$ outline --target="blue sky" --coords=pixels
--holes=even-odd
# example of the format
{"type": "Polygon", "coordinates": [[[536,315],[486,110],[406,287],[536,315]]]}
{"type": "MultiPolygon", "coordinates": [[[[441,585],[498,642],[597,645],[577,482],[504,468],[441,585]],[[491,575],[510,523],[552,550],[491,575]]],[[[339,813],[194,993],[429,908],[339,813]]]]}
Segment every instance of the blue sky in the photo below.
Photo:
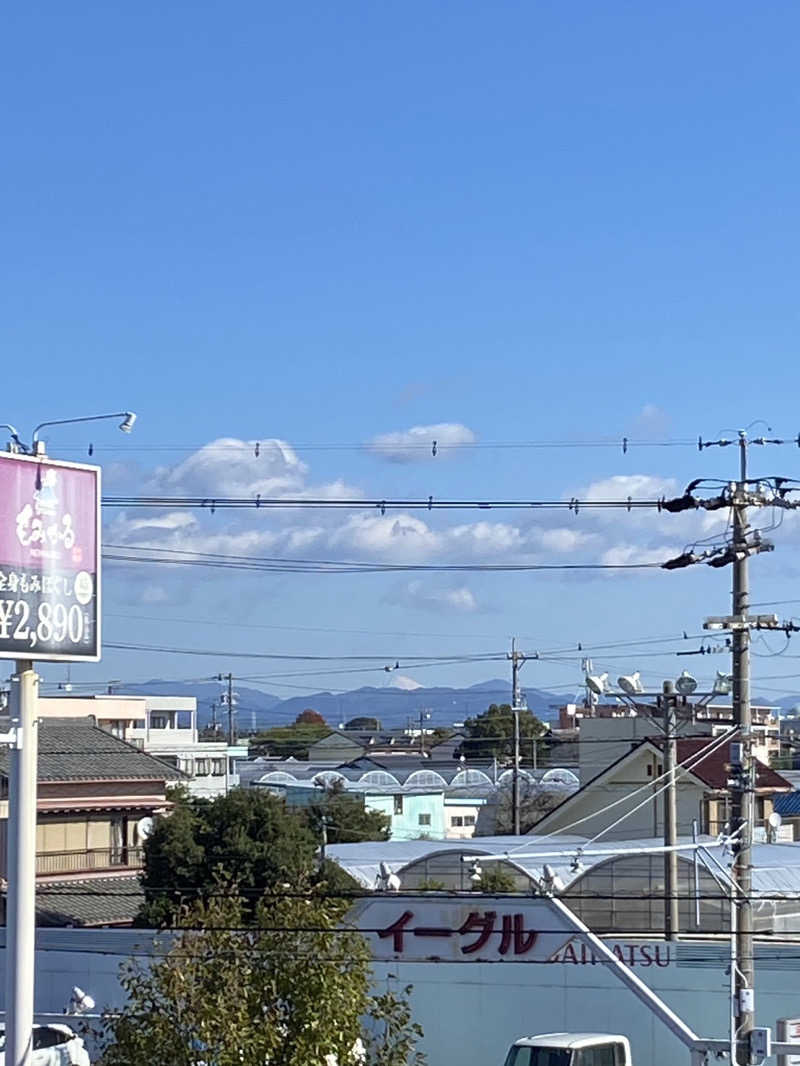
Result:
{"type": "MultiPolygon", "coordinates": [[[[2,75],[6,100],[1,338],[4,359],[3,419],[27,430],[42,419],[132,408],[140,419],[129,440],[108,427],[56,431],[49,438],[50,454],[80,459],[93,442],[110,490],[252,488],[267,482],[284,492],[351,489],[367,496],[568,497],[612,477],[641,477],[640,490],[735,472],[735,456],[684,447],[497,449],[490,442],[709,437],[764,418],[780,435],[796,436],[798,166],[796,49],[800,12],[790,3],[594,4],[437,2],[376,5],[346,4],[140,4],[129,12],[102,3],[16,11],[7,29],[2,75]],[[482,446],[400,463],[366,449],[322,448],[445,423],[482,446]],[[286,441],[231,471],[215,441],[265,442],[286,441]]],[[[218,658],[108,651],[101,665],[72,670],[79,680],[200,677],[236,667],[225,650],[344,655],[435,656],[502,650],[514,632],[533,650],[698,631],[702,616],[727,609],[726,571],[583,578],[550,575],[340,576],[179,574],[142,566],[107,570],[105,587],[107,640],[221,651],[218,658]]],[[[682,520],[558,515],[540,526],[514,513],[409,516],[398,529],[325,514],[195,516],[192,526],[141,529],[134,516],[109,512],[107,535],[119,542],[299,554],[371,561],[597,561],[607,552],[657,552],[690,539],[682,520]]],[[[793,598],[798,534],[789,521],[777,536],[779,550],[753,564],[754,599],[793,598]]],[[[381,671],[264,680],[276,693],[388,680],[381,671]]],[[[408,669],[420,682],[469,683],[503,671],[503,663],[408,669]]],[[[764,691],[796,688],[790,650],[755,664],[764,691]]],[[[641,668],[652,679],[675,674],[685,661],[660,653],[607,661],[608,670],[641,668]]],[[[579,680],[578,662],[529,666],[528,684],[571,686],[579,680]]],[[[758,470],[798,475],[800,451],[788,447],[754,459],[758,470]]],[[[248,661],[242,674],[303,671],[248,661]]],[[[708,674],[721,658],[687,661],[708,674]]]]}

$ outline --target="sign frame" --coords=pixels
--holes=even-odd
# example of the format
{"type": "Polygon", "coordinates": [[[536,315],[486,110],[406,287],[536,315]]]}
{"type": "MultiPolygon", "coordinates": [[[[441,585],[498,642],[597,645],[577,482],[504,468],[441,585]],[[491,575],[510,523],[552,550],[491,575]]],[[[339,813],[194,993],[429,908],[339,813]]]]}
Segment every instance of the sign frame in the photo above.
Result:
{"type": "Polygon", "coordinates": [[[0,646],[0,661],[6,660],[43,662],[96,663],[102,659],[102,527],[101,505],[102,495],[102,467],[95,465],[54,459],[45,454],[31,455],[14,452],[0,452],[0,464],[7,462],[30,464],[36,466],[91,473],[95,478],[94,529],[95,540],[93,561],[94,566],[95,636],[93,653],[89,654],[78,654],[74,652],[61,653],[32,646],[27,653],[23,651],[4,651],[0,646]]]}

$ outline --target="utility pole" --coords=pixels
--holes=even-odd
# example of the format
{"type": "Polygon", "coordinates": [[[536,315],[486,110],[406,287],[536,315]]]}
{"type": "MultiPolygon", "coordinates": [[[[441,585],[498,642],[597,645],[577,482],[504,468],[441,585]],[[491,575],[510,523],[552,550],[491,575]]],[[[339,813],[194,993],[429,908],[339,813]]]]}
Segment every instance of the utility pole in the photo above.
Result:
{"type": "Polygon", "coordinates": [[[320,867],[322,871],[324,869],[327,858],[328,835],[327,831],[328,827],[328,817],[326,813],[321,816],[321,836],[320,859],[320,867]]]}
{"type": "Polygon", "coordinates": [[[512,799],[513,831],[514,835],[520,835],[520,799],[519,776],[520,750],[520,731],[519,714],[521,707],[521,702],[519,684],[519,672],[526,659],[523,653],[516,651],[516,638],[512,638],[512,652],[506,656],[511,661],[512,669],[512,711],[514,719],[514,743],[512,789],[512,799]]]}
{"type": "Polygon", "coordinates": [[[227,694],[222,696],[223,702],[227,703],[228,733],[228,744],[232,745],[236,743],[236,731],[234,717],[233,675],[229,672],[228,674],[219,674],[217,679],[221,682],[227,682],[227,694]]]}
{"type": "Polygon", "coordinates": [[[745,432],[739,431],[740,479],[734,496],[733,517],[733,549],[732,616],[737,621],[732,634],[733,700],[733,718],[738,730],[740,760],[733,759],[734,769],[731,802],[731,831],[734,836],[733,849],[733,878],[739,889],[736,939],[738,1028],[742,1043],[739,1052],[740,1062],[747,1064],[753,1061],[750,1046],[750,1035],[755,1023],[755,1006],[754,999],[755,975],[753,933],[751,852],[754,824],[755,765],[752,756],[752,716],[750,698],[750,632],[747,624],[749,603],[747,485],[747,437],[745,432]]]}
{"type": "Polygon", "coordinates": [[[217,732],[217,719],[216,714],[217,704],[216,700],[211,700],[211,724],[213,733],[216,738],[217,732]]]}
{"type": "Polygon", "coordinates": [[[431,713],[424,710],[419,710],[419,727],[420,749],[420,754],[421,758],[425,758],[424,733],[424,721],[431,719],[431,713]]]}
{"type": "MultiPolygon", "coordinates": [[[[732,1037],[738,1066],[752,1066],[764,1057],[756,1055],[753,1040],[755,1017],[755,976],[752,895],[752,849],[755,815],[756,762],[753,757],[752,711],[750,697],[750,657],[751,629],[780,630],[788,636],[800,628],[791,622],[780,622],[776,615],[749,615],[748,556],[773,549],[773,545],[748,525],[748,507],[768,507],[796,510],[800,503],[789,495],[797,489],[788,479],[780,477],[748,479],[748,449],[750,445],[783,445],[786,440],[761,437],[748,440],[747,431],[739,430],[737,438],[739,453],[739,480],[730,482],[720,491],[715,481],[716,494],[708,499],[694,494],[704,479],[693,481],[679,498],[661,502],[661,509],[674,513],[699,508],[707,510],[728,509],[732,515],[732,536],[729,543],[700,550],[691,548],[661,566],[670,570],[705,562],[714,568],[732,564],[732,615],[706,618],[704,628],[731,632],[733,720],[737,738],[730,746],[731,774],[729,784],[731,799],[730,833],[733,850],[732,880],[737,887],[730,905],[735,911],[730,922],[735,930],[734,1005],[735,1033],[732,1037]]],[[[726,447],[734,443],[730,438],[708,441],[698,439],[699,450],[712,446],[726,447]]],[[[800,445],[800,435],[793,443],[800,445]]]]}
{"type": "Polygon", "coordinates": [[[676,699],[671,681],[664,681],[661,699],[665,738],[664,755],[664,771],[666,779],[666,787],[664,795],[664,842],[666,850],[664,856],[665,892],[665,938],[669,941],[675,940],[679,931],[678,867],[677,842],[677,807],[676,784],[677,746],[677,722],[676,699]]]}

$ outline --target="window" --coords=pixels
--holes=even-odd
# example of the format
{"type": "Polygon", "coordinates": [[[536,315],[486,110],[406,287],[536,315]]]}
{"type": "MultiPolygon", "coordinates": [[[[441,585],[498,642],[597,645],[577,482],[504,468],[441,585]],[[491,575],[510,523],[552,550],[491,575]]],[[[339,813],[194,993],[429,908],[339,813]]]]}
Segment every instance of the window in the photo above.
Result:
{"type": "Polygon", "coordinates": [[[211,770],[212,776],[225,776],[225,759],[221,758],[215,758],[211,760],[211,770]]]}
{"type": "Polygon", "coordinates": [[[513,1047],[510,1051],[505,1066],[569,1066],[570,1060],[570,1051],[565,1049],[526,1047],[513,1047]]]}
{"type": "Polygon", "coordinates": [[[463,816],[451,816],[450,823],[451,827],[461,827],[464,825],[464,821],[463,816]]]}
{"type": "Polygon", "coordinates": [[[431,826],[431,813],[420,813],[418,817],[418,824],[421,826],[431,826]]]}
{"type": "Polygon", "coordinates": [[[150,714],[150,729],[164,729],[168,728],[169,723],[167,715],[161,714],[150,714]]]}
{"type": "Polygon", "coordinates": [[[476,823],[476,817],[473,815],[464,815],[464,826],[474,826],[476,823]]]}
{"type": "Polygon", "coordinates": [[[393,809],[394,816],[403,815],[403,795],[395,795],[394,798],[393,809]]]}
{"type": "Polygon", "coordinates": [[[136,719],[131,721],[131,725],[133,729],[141,730],[145,729],[145,719],[136,719]]]}
{"type": "Polygon", "coordinates": [[[207,758],[199,758],[195,760],[195,774],[198,776],[207,776],[210,772],[210,762],[212,761],[207,758]]]}
{"type": "Polygon", "coordinates": [[[607,1044],[594,1047],[584,1048],[576,1052],[573,1058],[574,1066],[624,1066],[625,1062],[623,1044],[607,1044]]]}
{"type": "Polygon", "coordinates": [[[176,724],[178,729],[192,729],[192,718],[193,716],[191,711],[177,711],[177,720],[176,724]]]}

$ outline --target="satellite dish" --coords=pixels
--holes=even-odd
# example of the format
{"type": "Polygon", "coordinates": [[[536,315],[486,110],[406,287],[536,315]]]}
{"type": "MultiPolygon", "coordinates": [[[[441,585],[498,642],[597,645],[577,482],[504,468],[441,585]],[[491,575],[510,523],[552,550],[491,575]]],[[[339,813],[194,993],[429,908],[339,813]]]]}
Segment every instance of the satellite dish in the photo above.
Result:
{"type": "Polygon", "coordinates": [[[778,812],[774,811],[768,816],[768,822],[770,827],[776,830],[780,828],[782,824],[782,817],[778,812]]]}
{"type": "Polygon", "coordinates": [[[683,696],[691,696],[695,691],[698,684],[697,680],[685,669],[676,681],[675,686],[679,694],[683,696]]]}
{"type": "Polygon", "coordinates": [[[140,840],[145,840],[152,835],[155,826],[154,819],[148,816],[145,816],[138,820],[136,824],[136,831],[137,835],[140,840]]]}
{"type": "Polygon", "coordinates": [[[643,693],[644,689],[640,677],[640,672],[638,671],[630,675],[626,675],[618,677],[618,685],[623,692],[629,695],[634,695],[643,693]]]}
{"type": "Polygon", "coordinates": [[[607,693],[608,689],[608,673],[600,675],[586,675],[586,683],[591,692],[600,695],[607,693]]]}

